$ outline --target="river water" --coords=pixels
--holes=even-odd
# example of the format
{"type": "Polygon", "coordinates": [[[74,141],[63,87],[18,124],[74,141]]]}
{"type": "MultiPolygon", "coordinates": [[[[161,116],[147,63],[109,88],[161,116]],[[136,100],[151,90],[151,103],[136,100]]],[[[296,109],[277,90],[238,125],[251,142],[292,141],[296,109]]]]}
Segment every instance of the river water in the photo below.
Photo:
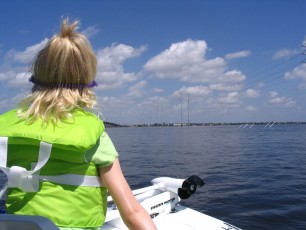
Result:
{"type": "Polygon", "coordinates": [[[196,193],[183,203],[187,206],[237,226],[244,229],[306,229],[306,125],[275,125],[268,129],[260,125],[256,125],[251,128],[239,128],[239,126],[230,126],[158,128],[111,128],[107,129],[120,155],[122,167],[128,181],[133,189],[149,185],[149,181],[156,177],[165,176],[181,178],[186,178],[192,175],[198,175],[206,182],[205,186],[198,189],[196,193]]]}
{"type": "Polygon", "coordinates": [[[199,175],[207,183],[202,188],[198,188],[197,192],[182,203],[192,208],[244,229],[265,229],[269,230],[282,229],[306,229],[306,125],[275,125],[269,128],[260,125],[256,125],[251,128],[239,128],[239,126],[185,127],[157,128],[107,128],[107,132],[112,139],[120,155],[122,169],[132,189],[148,186],[153,178],[165,176],[179,178],[187,178],[192,175],[199,175]]]}

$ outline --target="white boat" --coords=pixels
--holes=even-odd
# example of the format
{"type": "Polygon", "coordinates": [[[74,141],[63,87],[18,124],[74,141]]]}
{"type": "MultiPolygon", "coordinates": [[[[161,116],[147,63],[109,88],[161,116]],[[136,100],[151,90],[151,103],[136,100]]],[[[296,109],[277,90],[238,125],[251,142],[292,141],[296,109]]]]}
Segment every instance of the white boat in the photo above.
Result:
{"type": "MultiPolygon", "coordinates": [[[[186,199],[194,194],[198,186],[203,186],[204,182],[197,176],[192,176],[185,180],[166,177],[157,178],[151,181],[152,185],[147,187],[132,191],[137,199],[150,215],[159,230],[173,229],[180,230],[200,230],[204,229],[215,230],[238,230],[240,229],[228,223],[192,209],[181,205],[180,204],[181,199],[186,199]]],[[[7,215],[0,215],[0,229],[9,230],[53,230],[58,229],[51,221],[43,217],[31,216],[7,215]]],[[[101,230],[124,230],[128,229],[123,222],[117,209],[113,203],[111,197],[108,197],[108,208],[105,223],[101,228],[101,230]]]]}

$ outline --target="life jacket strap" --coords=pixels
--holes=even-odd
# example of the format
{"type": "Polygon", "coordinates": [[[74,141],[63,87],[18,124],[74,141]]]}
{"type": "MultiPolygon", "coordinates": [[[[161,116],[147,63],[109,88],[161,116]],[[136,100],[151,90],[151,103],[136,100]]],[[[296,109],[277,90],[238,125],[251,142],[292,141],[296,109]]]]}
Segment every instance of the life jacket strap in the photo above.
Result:
{"type": "Polygon", "coordinates": [[[44,165],[46,164],[50,157],[52,146],[53,145],[45,142],[40,142],[40,145],[38,157],[38,161],[33,170],[28,170],[22,167],[18,166],[7,167],[7,163],[8,137],[0,137],[0,169],[7,175],[8,181],[8,187],[17,187],[21,188],[24,192],[37,192],[39,189],[39,172],[44,165]]]}
{"type": "Polygon", "coordinates": [[[39,181],[47,181],[59,184],[71,185],[76,186],[99,187],[103,187],[102,182],[98,176],[93,176],[74,174],[52,175],[39,175],[40,170],[47,162],[49,160],[52,148],[52,144],[44,142],[40,142],[39,154],[37,163],[32,163],[32,170],[26,170],[25,168],[18,166],[7,167],[8,137],[0,137],[0,168],[7,176],[8,180],[7,187],[17,187],[21,188],[25,192],[37,192],[39,189],[39,181]]]}
{"type": "Polygon", "coordinates": [[[53,175],[55,176],[40,175],[39,178],[42,181],[46,181],[55,183],[60,184],[77,186],[96,187],[103,187],[103,184],[101,180],[98,176],[93,176],[74,174],[64,174],[62,175],[53,175]]]}

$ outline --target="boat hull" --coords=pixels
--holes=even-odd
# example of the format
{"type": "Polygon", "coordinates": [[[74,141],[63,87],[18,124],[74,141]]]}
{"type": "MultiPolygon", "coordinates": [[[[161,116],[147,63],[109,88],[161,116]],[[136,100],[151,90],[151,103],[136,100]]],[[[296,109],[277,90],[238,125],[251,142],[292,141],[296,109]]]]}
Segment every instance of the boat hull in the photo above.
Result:
{"type": "MultiPolygon", "coordinates": [[[[240,229],[232,225],[220,220],[210,216],[184,206],[176,206],[176,211],[159,215],[153,218],[153,220],[157,226],[158,230],[167,230],[171,229],[182,230],[201,230],[205,229],[214,230],[240,230],[240,229]]],[[[117,230],[128,229],[122,221],[121,223],[119,219],[114,225],[113,222],[106,222],[101,228],[101,230],[117,230]],[[116,225],[117,227],[113,226],[116,225]]],[[[115,214],[110,212],[113,212],[117,210],[110,210],[108,214],[113,215],[115,214]]]]}

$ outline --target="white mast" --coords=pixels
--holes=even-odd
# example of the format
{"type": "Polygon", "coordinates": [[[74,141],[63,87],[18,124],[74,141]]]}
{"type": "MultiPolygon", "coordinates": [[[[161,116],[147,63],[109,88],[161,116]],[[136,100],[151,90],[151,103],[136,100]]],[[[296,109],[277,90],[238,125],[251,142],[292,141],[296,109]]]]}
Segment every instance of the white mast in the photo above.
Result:
{"type": "Polygon", "coordinates": [[[183,126],[182,119],[182,100],[181,91],[180,93],[180,100],[181,114],[181,128],[183,126]]]}
{"type": "Polygon", "coordinates": [[[188,128],[190,126],[189,113],[189,92],[188,95],[188,128]]]}

